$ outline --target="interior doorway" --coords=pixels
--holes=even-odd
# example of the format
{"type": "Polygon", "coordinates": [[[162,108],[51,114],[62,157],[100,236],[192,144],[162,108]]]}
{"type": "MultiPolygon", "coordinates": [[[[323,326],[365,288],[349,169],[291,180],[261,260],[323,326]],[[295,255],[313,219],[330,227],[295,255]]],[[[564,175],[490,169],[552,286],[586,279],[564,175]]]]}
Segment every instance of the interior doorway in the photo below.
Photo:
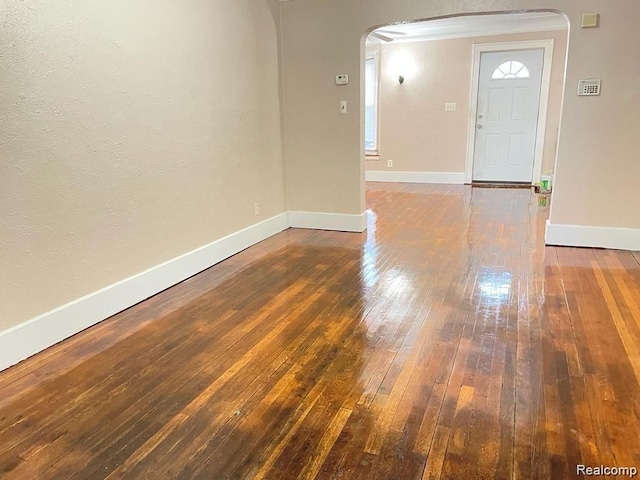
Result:
{"type": "MultiPolygon", "coordinates": [[[[475,180],[508,182],[537,183],[543,173],[553,172],[558,138],[568,32],[567,18],[555,12],[519,12],[481,15],[466,15],[383,26],[368,32],[362,58],[365,80],[361,98],[364,121],[362,125],[364,177],[366,181],[465,184],[474,181],[474,156],[478,131],[489,132],[481,141],[485,166],[495,163],[487,154],[495,154],[499,147],[507,154],[502,172],[487,174],[484,168],[477,168],[475,180]],[[501,81],[506,83],[501,94],[509,101],[501,107],[513,109],[500,117],[502,121],[510,115],[514,124],[524,113],[528,130],[519,132],[510,131],[503,145],[484,125],[478,130],[478,114],[486,118],[486,113],[477,112],[480,60],[483,53],[516,51],[528,56],[533,51],[542,56],[542,67],[538,59],[508,57],[494,67],[491,73],[504,62],[518,62],[528,68],[534,86],[528,86],[508,68],[503,79],[494,79],[492,88],[501,81]],[[509,87],[506,77],[513,73],[515,77],[509,87]],[[520,170],[514,175],[507,175],[512,170],[520,170]]],[[[519,64],[508,63],[510,68],[519,64]]]]}
{"type": "Polygon", "coordinates": [[[542,173],[542,160],[545,137],[553,52],[553,39],[533,42],[514,42],[506,44],[480,44],[474,46],[473,64],[472,95],[470,104],[467,157],[465,176],[466,183],[475,182],[488,182],[532,184],[539,181],[542,173]]]}
{"type": "Polygon", "coordinates": [[[522,50],[510,52],[491,52],[481,54],[476,119],[476,138],[474,152],[473,180],[478,181],[530,183],[532,179],[542,71],[543,50],[522,50]]]}

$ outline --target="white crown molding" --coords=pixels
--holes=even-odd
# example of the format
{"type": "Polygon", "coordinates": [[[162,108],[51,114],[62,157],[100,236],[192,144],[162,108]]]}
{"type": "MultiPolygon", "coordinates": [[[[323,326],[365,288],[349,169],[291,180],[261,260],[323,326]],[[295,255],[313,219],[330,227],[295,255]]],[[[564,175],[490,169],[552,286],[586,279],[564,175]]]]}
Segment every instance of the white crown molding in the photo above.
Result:
{"type": "Polygon", "coordinates": [[[489,30],[481,29],[467,30],[463,32],[453,32],[447,33],[422,35],[406,38],[395,38],[393,42],[395,44],[415,42],[468,38],[477,38],[502,35],[507,35],[525,33],[530,33],[566,30],[555,26],[550,26],[536,27],[532,26],[525,28],[497,28],[489,30]]]}
{"type": "MultiPolygon", "coordinates": [[[[458,16],[440,19],[391,25],[380,27],[381,30],[400,32],[404,35],[393,36],[393,43],[404,43],[463,38],[482,37],[497,35],[568,30],[568,23],[565,17],[558,14],[541,12],[535,13],[530,12],[525,13],[490,15],[478,15],[458,16]]],[[[368,44],[385,44],[374,38],[368,39],[368,44]]]]}

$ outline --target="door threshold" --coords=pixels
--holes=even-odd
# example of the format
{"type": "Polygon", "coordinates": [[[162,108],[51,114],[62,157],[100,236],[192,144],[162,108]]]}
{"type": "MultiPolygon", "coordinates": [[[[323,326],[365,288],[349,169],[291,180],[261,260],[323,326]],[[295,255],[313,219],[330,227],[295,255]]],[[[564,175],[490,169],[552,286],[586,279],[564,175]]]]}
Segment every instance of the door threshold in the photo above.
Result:
{"type": "Polygon", "coordinates": [[[522,182],[506,182],[484,181],[472,181],[471,186],[477,188],[513,188],[528,189],[533,187],[532,183],[522,182]]]}

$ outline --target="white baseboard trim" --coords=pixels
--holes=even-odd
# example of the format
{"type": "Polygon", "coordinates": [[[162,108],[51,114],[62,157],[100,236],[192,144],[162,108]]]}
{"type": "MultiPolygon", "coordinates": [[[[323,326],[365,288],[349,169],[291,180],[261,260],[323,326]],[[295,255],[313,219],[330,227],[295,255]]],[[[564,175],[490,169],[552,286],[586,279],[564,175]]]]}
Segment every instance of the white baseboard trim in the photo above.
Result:
{"type": "Polygon", "coordinates": [[[302,228],[328,230],[351,232],[363,232],[366,228],[366,212],[359,214],[341,214],[317,212],[312,212],[288,211],[289,226],[293,228],[302,228]]]}
{"type": "Polygon", "coordinates": [[[174,285],[251,246],[288,228],[288,213],[283,213],[239,231],[138,274],[83,297],[0,333],[0,371],[5,369],[69,337],[174,285]]]}
{"type": "Polygon", "coordinates": [[[389,182],[412,183],[456,184],[464,184],[465,176],[465,172],[419,172],[397,171],[365,171],[365,180],[373,182],[389,182]]]}
{"type": "Polygon", "coordinates": [[[366,230],[366,212],[361,214],[339,214],[315,212],[285,212],[222,238],[157,266],[92,293],[0,333],[0,371],[5,369],[130,307],[212,266],[249,247],[290,227],[357,232],[366,230]]]}
{"type": "Polygon", "coordinates": [[[547,220],[545,236],[545,241],[547,245],[603,248],[640,251],[640,229],[572,225],[552,224],[547,220]]]}

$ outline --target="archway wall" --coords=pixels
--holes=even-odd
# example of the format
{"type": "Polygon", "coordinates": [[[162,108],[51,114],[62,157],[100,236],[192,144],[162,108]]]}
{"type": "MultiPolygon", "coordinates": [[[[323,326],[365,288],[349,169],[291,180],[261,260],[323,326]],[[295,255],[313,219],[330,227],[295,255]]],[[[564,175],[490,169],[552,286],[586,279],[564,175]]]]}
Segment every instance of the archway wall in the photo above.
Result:
{"type": "Polygon", "coordinates": [[[578,2],[571,0],[496,0],[489,2],[466,0],[395,0],[295,0],[281,5],[284,101],[285,153],[288,210],[299,210],[355,214],[364,211],[363,172],[364,154],[362,144],[361,74],[364,45],[363,34],[377,26],[398,22],[461,14],[527,10],[551,10],[565,13],[570,23],[566,84],[557,159],[554,196],[550,224],[640,229],[640,190],[636,187],[640,174],[640,125],[640,96],[637,81],[640,75],[640,67],[635,46],[640,44],[640,32],[634,23],[640,12],[640,4],[635,0],[593,0],[578,2]],[[597,97],[579,97],[576,93],[579,78],[602,78],[602,94],[597,97]],[[600,28],[580,29],[581,13],[596,12],[600,14],[600,28]],[[346,86],[335,86],[335,74],[350,74],[350,83],[346,86]],[[345,115],[339,112],[340,100],[348,101],[349,110],[345,115]]]}
{"type": "Polygon", "coordinates": [[[563,89],[567,39],[568,30],[563,30],[500,34],[400,43],[396,42],[373,45],[366,50],[377,53],[379,58],[380,77],[379,90],[379,156],[367,157],[364,170],[383,173],[396,171],[417,174],[437,175],[446,172],[454,172],[462,181],[465,173],[471,98],[470,80],[472,76],[473,60],[471,54],[474,44],[524,42],[550,40],[554,42],[545,135],[542,150],[542,172],[554,170],[562,93],[563,89]],[[399,85],[396,70],[398,58],[411,62],[410,79],[399,85]],[[456,102],[456,112],[445,111],[444,102],[456,102]],[[392,169],[387,166],[387,160],[394,160],[392,169]]]}

